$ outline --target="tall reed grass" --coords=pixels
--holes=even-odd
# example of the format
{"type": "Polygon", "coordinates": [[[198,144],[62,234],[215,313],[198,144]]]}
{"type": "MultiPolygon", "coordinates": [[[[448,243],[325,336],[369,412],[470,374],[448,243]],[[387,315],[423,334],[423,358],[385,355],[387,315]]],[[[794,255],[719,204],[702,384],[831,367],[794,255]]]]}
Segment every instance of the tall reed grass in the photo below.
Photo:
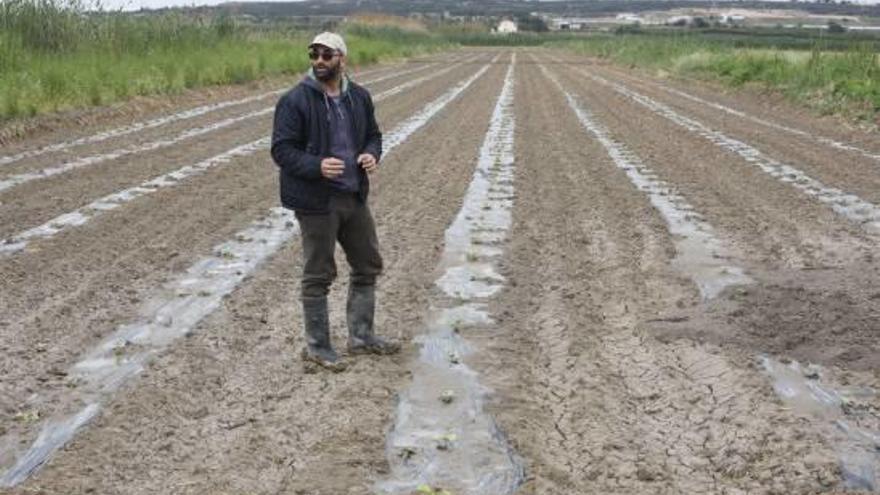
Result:
{"type": "MultiPolygon", "coordinates": [[[[141,15],[100,10],[100,5],[86,5],[77,0],[0,0],[0,120],[31,116],[41,113],[106,104],[140,95],[173,94],[196,87],[242,83],[272,75],[297,75],[308,67],[306,44],[314,33],[287,29],[282,26],[262,30],[238,25],[232,18],[221,15],[211,17],[189,16],[178,13],[141,15]]],[[[350,48],[349,65],[356,66],[374,63],[385,58],[408,56],[449,45],[439,37],[373,22],[369,25],[352,24],[346,27],[350,48]]]]}
{"type": "Polygon", "coordinates": [[[783,92],[791,98],[808,104],[826,113],[850,113],[859,118],[873,119],[880,115],[880,64],[874,43],[855,40],[844,46],[837,39],[836,50],[828,50],[818,38],[813,41],[811,49],[780,49],[770,44],[761,45],[760,40],[750,40],[750,48],[739,48],[727,42],[708,40],[699,34],[682,34],[678,36],[642,34],[624,34],[615,36],[597,36],[561,43],[563,47],[630,65],[645,67],[679,74],[720,80],[732,86],[755,84],[783,92]]]}

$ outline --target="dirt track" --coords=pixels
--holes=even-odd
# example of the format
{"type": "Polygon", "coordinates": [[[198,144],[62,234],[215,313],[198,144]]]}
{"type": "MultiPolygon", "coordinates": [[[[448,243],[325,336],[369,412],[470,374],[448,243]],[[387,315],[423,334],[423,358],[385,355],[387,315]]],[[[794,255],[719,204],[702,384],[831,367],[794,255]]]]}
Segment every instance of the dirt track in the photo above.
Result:
{"type": "MultiPolygon", "coordinates": [[[[371,199],[387,268],[380,285],[379,329],[405,342],[405,353],[391,359],[358,358],[346,374],[304,374],[296,353],[303,344],[298,303],[299,241],[295,235],[218,302],[219,307],[151,359],[145,370],[101,398],[101,411],[24,483],[3,489],[11,493],[281,493],[314,494],[375,493],[402,453],[385,450],[400,393],[410,385],[429,315],[445,298],[434,282],[444,273],[444,236],[467,194],[508,68],[513,61],[514,176],[510,226],[491,258],[504,278],[504,289],[484,301],[494,323],[461,327],[460,335],[476,350],[464,360],[488,388],[485,407],[526,474],[518,493],[835,493],[878,487],[880,431],[878,357],[880,218],[869,217],[880,204],[880,138],[786,106],[746,93],[720,94],[715,87],[659,79],[569,55],[521,50],[473,50],[372,69],[361,78],[375,95],[424,76],[423,82],[376,102],[382,130],[402,139],[382,163],[371,199]],[[707,274],[742,270],[753,282],[728,287],[715,297],[704,297],[686,248],[709,251],[707,274]],[[827,403],[817,403],[808,392],[783,401],[777,381],[824,391],[827,403]],[[446,103],[410,135],[401,124],[446,95],[446,103]],[[815,366],[784,376],[774,366],[778,362],[815,366]],[[454,96],[449,92],[492,61],[485,72],[454,96]],[[784,176],[768,172],[776,162],[790,167],[784,176]],[[825,201],[806,190],[823,186],[825,201]],[[711,237],[711,249],[693,240],[711,237]]],[[[137,320],[175,279],[277,205],[277,174],[265,148],[211,166],[193,176],[150,190],[48,236],[30,238],[22,249],[0,254],[0,477],[21,458],[45,424],[86,399],[74,365],[120,327],[137,320]]],[[[271,122],[271,112],[149,150],[106,159],[0,190],[0,239],[10,240],[96,200],[265,137],[271,122]]],[[[267,93],[293,81],[197,93],[171,107],[159,101],[88,114],[77,126],[51,119],[0,149],[1,158],[192,108],[267,93]]],[[[147,129],[0,164],[0,180],[163,140],[272,106],[272,96],[147,129]]],[[[345,266],[340,255],[340,277],[331,295],[334,340],[343,346],[345,266]]],[[[450,492],[481,494],[464,480],[450,492]]]]}

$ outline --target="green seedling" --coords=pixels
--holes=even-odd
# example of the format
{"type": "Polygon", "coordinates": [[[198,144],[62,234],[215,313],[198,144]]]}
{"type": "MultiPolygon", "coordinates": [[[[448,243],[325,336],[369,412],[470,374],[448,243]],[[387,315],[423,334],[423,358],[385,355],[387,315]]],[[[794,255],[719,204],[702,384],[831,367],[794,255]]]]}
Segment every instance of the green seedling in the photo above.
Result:
{"type": "Polygon", "coordinates": [[[450,390],[446,390],[441,393],[440,399],[444,404],[448,404],[452,403],[455,399],[455,395],[454,391],[450,390]]]}
{"type": "Polygon", "coordinates": [[[40,412],[37,410],[32,410],[30,411],[24,411],[16,413],[13,419],[16,421],[24,423],[32,423],[37,421],[40,417],[40,412]]]}
{"type": "Polygon", "coordinates": [[[436,446],[437,450],[446,451],[451,449],[452,445],[457,439],[457,435],[450,433],[436,437],[434,439],[438,442],[436,446]]]}
{"type": "Polygon", "coordinates": [[[398,455],[406,462],[413,458],[417,453],[415,449],[411,447],[402,447],[398,455]]]}
{"type": "Polygon", "coordinates": [[[452,324],[451,326],[453,333],[458,334],[459,334],[462,326],[462,322],[459,320],[455,320],[452,324]]]}
{"type": "Polygon", "coordinates": [[[127,340],[123,339],[116,342],[113,348],[114,355],[118,356],[124,354],[127,347],[133,343],[127,340]]]}
{"type": "MultiPolygon", "coordinates": [[[[449,362],[452,364],[458,364],[460,363],[460,359],[456,352],[450,352],[448,356],[449,362]]],[[[453,330],[456,331],[457,333],[457,330],[453,330]]]]}
{"type": "Polygon", "coordinates": [[[431,487],[431,486],[426,484],[422,484],[417,487],[417,494],[434,495],[452,495],[451,492],[444,489],[431,487]]]}

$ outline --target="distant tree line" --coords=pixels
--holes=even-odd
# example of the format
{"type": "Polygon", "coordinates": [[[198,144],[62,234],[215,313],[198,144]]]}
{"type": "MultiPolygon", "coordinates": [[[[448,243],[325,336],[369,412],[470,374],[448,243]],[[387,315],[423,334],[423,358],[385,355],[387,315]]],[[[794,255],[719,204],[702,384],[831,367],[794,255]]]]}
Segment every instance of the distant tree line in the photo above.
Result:
{"type": "Polygon", "coordinates": [[[345,0],[334,2],[327,2],[323,0],[308,0],[299,2],[247,2],[224,4],[218,8],[233,10],[237,13],[263,18],[326,16],[346,16],[357,13],[366,12],[404,16],[421,15],[474,18],[499,17],[513,17],[523,29],[531,31],[542,31],[546,26],[529,14],[536,11],[552,15],[589,17],[602,16],[623,12],[637,12],[649,10],[663,10],[683,8],[705,8],[716,7],[720,4],[753,9],[780,9],[793,8],[819,14],[857,15],[880,17],[880,6],[859,5],[838,3],[737,1],[643,0],[567,0],[537,3],[533,1],[513,0],[345,0]]]}

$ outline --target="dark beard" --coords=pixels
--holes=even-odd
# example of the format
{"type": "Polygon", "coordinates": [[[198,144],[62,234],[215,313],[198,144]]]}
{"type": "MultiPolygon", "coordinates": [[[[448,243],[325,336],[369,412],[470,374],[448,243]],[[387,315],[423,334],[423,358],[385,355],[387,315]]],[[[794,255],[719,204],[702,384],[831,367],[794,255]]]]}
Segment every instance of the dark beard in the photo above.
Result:
{"type": "Polygon", "coordinates": [[[337,79],[340,71],[338,65],[334,67],[326,67],[321,70],[317,68],[314,69],[315,76],[318,80],[322,82],[326,82],[333,81],[337,79]]]}

